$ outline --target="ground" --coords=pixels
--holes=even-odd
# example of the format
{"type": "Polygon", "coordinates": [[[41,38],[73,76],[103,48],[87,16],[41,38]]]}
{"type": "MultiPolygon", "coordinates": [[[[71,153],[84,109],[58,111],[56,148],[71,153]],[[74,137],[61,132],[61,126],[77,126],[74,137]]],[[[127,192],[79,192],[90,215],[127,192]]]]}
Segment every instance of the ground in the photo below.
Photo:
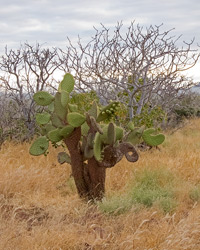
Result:
{"type": "Polygon", "coordinates": [[[187,122],[186,126],[174,133],[166,132],[166,140],[159,150],[153,148],[149,151],[139,152],[140,158],[137,163],[128,163],[125,158],[113,168],[107,171],[106,186],[106,196],[102,203],[92,204],[81,201],[77,195],[70,168],[67,164],[59,165],[55,159],[59,150],[52,148],[47,156],[34,157],[29,155],[28,151],[31,144],[26,143],[18,144],[9,141],[3,145],[0,152],[0,249],[5,250],[40,250],[47,249],[60,250],[71,249],[84,250],[101,249],[126,250],[130,249],[139,250],[195,250],[200,249],[200,125],[200,119],[196,119],[187,122]]]}

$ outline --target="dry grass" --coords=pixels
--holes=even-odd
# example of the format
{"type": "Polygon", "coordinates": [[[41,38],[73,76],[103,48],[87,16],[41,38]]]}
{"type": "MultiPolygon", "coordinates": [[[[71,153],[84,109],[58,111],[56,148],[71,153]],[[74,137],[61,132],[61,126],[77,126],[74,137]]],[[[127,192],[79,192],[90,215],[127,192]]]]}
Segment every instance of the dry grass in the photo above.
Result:
{"type": "Polygon", "coordinates": [[[107,201],[118,194],[124,197],[136,180],[137,175],[145,171],[153,171],[157,169],[164,169],[174,177],[173,191],[175,195],[176,205],[175,210],[167,214],[156,203],[150,207],[132,205],[127,212],[117,215],[110,215],[102,212],[97,205],[84,204],[77,196],[73,181],[70,177],[70,166],[57,164],[56,157],[58,150],[52,148],[51,153],[46,157],[31,157],[28,152],[29,144],[16,145],[7,142],[0,151],[0,250],[28,250],[52,249],[56,250],[75,249],[85,250],[100,249],[126,250],[130,249],[145,250],[195,250],[200,249],[200,189],[198,185],[200,181],[200,120],[189,121],[187,126],[177,131],[172,135],[168,135],[166,140],[160,151],[156,150],[145,152],[140,152],[140,158],[137,163],[131,164],[124,159],[114,168],[107,171],[106,188],[107,201]],[[196,190],[193,196],[190,195],[191,190],[196,190]]]}

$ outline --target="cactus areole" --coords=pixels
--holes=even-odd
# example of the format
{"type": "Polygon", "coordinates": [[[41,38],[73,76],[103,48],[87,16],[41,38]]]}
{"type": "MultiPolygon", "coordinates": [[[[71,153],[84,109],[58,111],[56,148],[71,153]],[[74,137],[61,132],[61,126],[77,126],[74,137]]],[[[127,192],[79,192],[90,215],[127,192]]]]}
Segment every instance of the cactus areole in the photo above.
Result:
{"type": "Polygon", "coordinates": [[[58,160],[60,164],[66,163],[71,164],[72,172],[79,196],[87,200],[101,200],[105,192],[105,184],[106,168],[113,167],[125,156],[128,161],[132,162],[136,162],[139,157],[137,152],[134,147],[134,144],[138,143],[141,139],[154,146],[162,143],[164,139],[164,134],[152,135],[154,129],[146,131],[142,128],[135,128],[133,124],[128,124],[126,131],[120,127],[111,122],[106,124],[104,122],[109,120],[110,116],[114,114],[120,105],[118,102],[112,102],[101,110],[94,100],[89,111],[84,114],[79,112],[78,106],[70,104],[70,94],[73,90],[75,82],[73,76],[67,72],[64,77],[59,86],[55,96],[43,91],[35,93],[33,98],[36,103],[41,106],[46,106],[47,110],[43,113],[36,116],[36,121],[41,128],[41,136],[34,141],[29,150],[30,154],[35,156],[43,154],[47,154],[48,150],[49,142],[56,146],[65,144],[64,152],[58,153],[58,160]]]}

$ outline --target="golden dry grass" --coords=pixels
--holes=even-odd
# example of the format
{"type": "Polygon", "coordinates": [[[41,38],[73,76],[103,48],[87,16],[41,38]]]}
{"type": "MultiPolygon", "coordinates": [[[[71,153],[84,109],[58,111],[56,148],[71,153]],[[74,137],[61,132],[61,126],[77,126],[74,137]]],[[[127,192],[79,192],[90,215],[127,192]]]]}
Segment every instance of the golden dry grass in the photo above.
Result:
{"type": "Polygon", "coordinates": [[[145,250],[195,250],[200,249],[200,202],[190,199],[189,192],[200,183],[200,119],[188,121],[188,125],[172,134],[168,134],[165,142],[160,151],[156,150],[141,152],[139,161],[133,165],[124,159],[115,167],[107,171],[106,188],[106,194],[107,198],[119,193],[123,195],[134,180],[137,173],[147,170],[153,171],[160,168],[165,169],[174,177],[176,182],[174,187],[177,205],[174,211],[168,214],[164,213],[156,204],[150,208],[140,207],[139,209],[133,206],[128,212],[120,215],[109,215],[102,212],[98,206],[83,203],[78,197],[70,173],[70,165],[59,165],[56,160],[58,149],[51,149],[51,153],[46,157],[34,157],[29,155],[28,150],[30,145],[26,143],[22,144],[5,143],[0,152],[0,249],[5,250],[34,250],[50,249],[59,250],[71,249],[84,250],[101,249],[126,250],[130,249],[145,250]]]}

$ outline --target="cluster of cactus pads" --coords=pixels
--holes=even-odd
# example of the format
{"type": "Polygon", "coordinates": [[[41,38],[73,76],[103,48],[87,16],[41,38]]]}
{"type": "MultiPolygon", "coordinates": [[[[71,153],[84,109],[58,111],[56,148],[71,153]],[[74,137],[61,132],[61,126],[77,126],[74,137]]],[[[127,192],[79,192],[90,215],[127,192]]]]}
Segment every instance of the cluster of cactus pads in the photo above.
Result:
{"type": "MultiPolygon", "coordinates": [[[[120,108],[120,104],[117,102],[112,102],[104,108],[100,110],[96,102],[94,101],[89,111],[85,112],[85,114],[81,114],[76,105],[70,103],[70,93],[73,91],[75,82],[73,76],[67,72],[60,83],[57,91],[54,96],[44,91],[37,92],[33,97],[35,102],[41,106],[45,106],[49,109],[44,112],[36,114],[36,122],[40,125],[42,136],[36,139],[31,146],[29,151],[31,155],[37,156],[48,152],[49,142],[50,142],[54,145],[61,145],[62,141],[67,147],[68,151],[58,153],[58,160],[61,164],[66,162],[72,165],[72,174],[75,170],[77,163],[75,159],[79,155],[82,162],[82,167],[87,168],[87,164],[93,163],[100,168],[108,168],[112,167],[121,160],[124,154],[128,161],[134,162],[138,160],[138,154],[134,147],[137,144],[142,140],[151,146],[157,146],[163,142],[165,138],[163,134],[155,134],[155,129],[136,128],[132,122],[129,123],[126,128],[124,128],[117,126],[112,122],[108,123],[109,118],[120,108]]],[[[83,188],[83,182],[81,185],[77,184],[80,180],[80,176],[78,173],[77,175],[79,179],[76,184],[83,188]]],[[[88,172],[86,177],[84,178],[87,183],[88,172]]],[[[91,174],[89,182],[92,181],[92,174],[91,174]]]]}

